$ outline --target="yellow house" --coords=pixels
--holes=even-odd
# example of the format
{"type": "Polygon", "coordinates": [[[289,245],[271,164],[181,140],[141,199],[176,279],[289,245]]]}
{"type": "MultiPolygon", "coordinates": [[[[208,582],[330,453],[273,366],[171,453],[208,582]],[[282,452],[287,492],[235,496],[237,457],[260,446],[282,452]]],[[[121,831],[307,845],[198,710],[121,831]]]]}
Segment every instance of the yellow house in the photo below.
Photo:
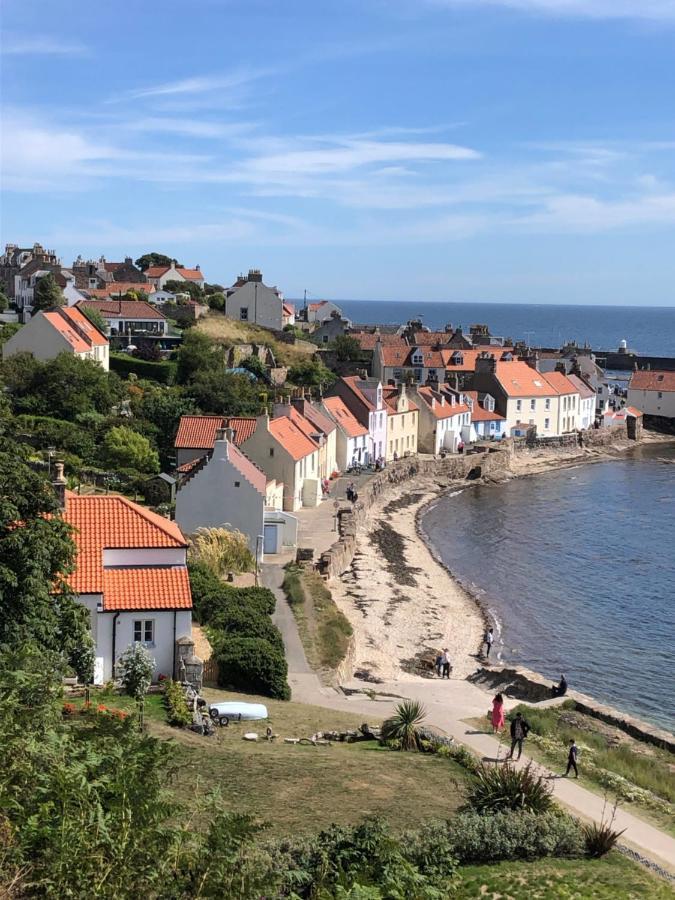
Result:
{"type": "Polygon", "coordinates": [[[415,403],[410,400],[406,392],[405,384],[397,387],[383,387],[382,394],[387,416],[387,438],[385,460],[389,461],[417,452],[418,444],[419,410],[415,403]]]}

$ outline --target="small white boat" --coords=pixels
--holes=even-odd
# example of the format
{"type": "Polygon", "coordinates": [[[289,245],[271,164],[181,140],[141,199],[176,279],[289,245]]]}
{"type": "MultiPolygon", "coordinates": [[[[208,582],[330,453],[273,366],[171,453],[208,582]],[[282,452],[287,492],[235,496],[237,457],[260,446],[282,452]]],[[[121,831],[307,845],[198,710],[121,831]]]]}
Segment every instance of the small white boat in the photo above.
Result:
{"type": "Polygon", "coordinates": [[[268,714],[267,707],[263,704],[249,703],[237,701],[229,701],[210,704],[209,711],[211,718],[217,721],[222,725],[226,725],[230,722],[268,719],[268,714]]]}

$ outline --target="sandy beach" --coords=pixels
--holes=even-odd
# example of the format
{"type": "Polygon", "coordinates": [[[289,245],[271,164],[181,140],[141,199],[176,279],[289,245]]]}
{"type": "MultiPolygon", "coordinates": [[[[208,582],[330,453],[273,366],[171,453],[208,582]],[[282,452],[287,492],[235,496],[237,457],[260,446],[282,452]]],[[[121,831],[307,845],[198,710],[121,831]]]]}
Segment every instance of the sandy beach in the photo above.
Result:
{"type": "MultiPolygon", "coordinates": [[[[354,677],[367,681],[417,681],[423,678],[414,662],[421,655],[428,656],[447,646],[452,662],[452,678],[465,678],[480,667],[479,651],[487,620],[477,601],[432,554],[417,524],[420,512],[443,493],[466,487],[466,483],[418,478],[388,492],[386,496],[368,509],[357,533],[357,549],[351,566],[331,587],[335,600],[352,624],[355,642],[354,677]]],[[[634,443],[626,441],[601,448],[575,449],[569,452],[537,450],[512,457],[511,470],[504,478],[520,477],[608,459],[635,447],[634,443]]],[[[671,442],[671,437],[653,434],[645,437],[644,443],[671,442]]]]}

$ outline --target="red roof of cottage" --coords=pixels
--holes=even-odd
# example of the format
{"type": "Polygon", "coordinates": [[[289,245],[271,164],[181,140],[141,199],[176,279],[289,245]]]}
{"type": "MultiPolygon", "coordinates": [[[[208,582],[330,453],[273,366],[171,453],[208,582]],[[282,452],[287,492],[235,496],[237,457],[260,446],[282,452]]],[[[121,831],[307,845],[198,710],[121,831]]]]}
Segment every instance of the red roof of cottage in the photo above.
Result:
{"type": "MultiPolygon", "coordinates": [[[[203,280],[203,274],[200,269],[195,269],[176,267],[176,271],[186,279],[189,280],[203,280]]],[[[154,266],[145,270],[146,277],[153,278],[159,278],[169,271],[172,266],[154,266]]]]}
{"type": "Polygon", "coordinates": [[[410,347],[403,338],[399,335],[387,333],[382,334],[376,333],[352,331],[349,336],[357,340],[362,350],[373,350],[378,340],[384,344],[398,345],[404,348],[410,347]]]}
{"type": "Polygon", "coordinates": [[[175,449],[212,449],[215,443],[216,433],[219,429],[230,427],[234,432],[233,444],[240,447],[255,431],[257,422],[255,418],[241,417],[227,417],[212,415],[185,415],[181,417],[174,444],[175,449]]]}
{"type": "Polygon", "coordinates": [[[104,346],[108,344],[108,340],[84,314],[83,312],[75,307],[61,307],[55,310],[43,313],[44,318],[66,339],[75,352],[89,352],[93,346],[104,346]]]}
{"type": "Polygon", "coordinates": [[[155,291],[154,285],[147,283],[114,281],[103,288],[82,288],[82,291],[94,299],[99,299],[109,297],[123,296],[130,291],[141,292],[151,296],[155,291]]]}
{"type": "Polygon", "coordinates": [[[165,316],[155,307],[144,301],[116,299],[108,300],[83,300],[78,302],[77,306],[86,308],[95,309],[106,319],[156,320],[165,320],[165,316]]]}
{"type": "Polygon", "coordinates": [[[107,549],[183,548],[187,546],[185,538],[176,524],[121,496],[115,495],[92,495],[80,496],[67,491],[63,517],[74,529],[73,537],[77,547],[76,569],[67,579],[73,590],[81,594],[103,594],[103,609],[190,609],[192,604],[186,566],[178,565],[127,565],[111,568],[103,568],[103,552],[107,549]]]}
{"type": "Polygon", "coordinates": [[[633,372],[631,378],[629,385],[629,389],[638,390],[670,392],[675,390],[675,372],[662,371],[656,370],[639,370],[633,372]]]}
{"type": "Polygon", "coordinates": [[[428,386],[423,386],[418,388],[418,396],[428,410],[438,419],[443,419],[450,418],[468,411],[468,405],[456,402],[453,406],[451,398],[456,395],[444,390],[436,390],[428,386]]]}
{"type": "Polygon", "coordinates": [[[348,437],[356,437],[368,434],[368,430],[365,426],[361,425],[349,410],[342,399],[336,396],[323,399],[323,405],[337,424],[348,437]]]}
{"type": "Polygon", "coordinates": [[[233,443],[228,443],[228,457],[230,461],[245,479],[247,479],[261,494],[265,495],[267,483],[268,479],[264,472],[240,450],[233,443]]]}
{"type": "Polygon", "coordinates": [[[577,386],[564,374],[560,372],[555,371],[543,374],[546,380],[558,395],[572,394],[578,392],[577,386]]]}
{"type": "Polygon", "coordinates": [[[491,411],[485,408],[479,401],[479,396],[477,391],[465,391],[464,393],[473,400],[473,407],[471,411],[471,422],[490,421],[505,421],[505,417],[499,414],[497,410],[491,411]]]}
{"type": "MultiPolygon", "coordinates": [[[[557,388],[552,385],[543,374],[534,369],[525,362],[518,360],[506,362],[497,362],[495,374],[497,380],[506,394],[511,397],[536,397],[557,396],[559,392],[557,388]]],[[[574,390],[565,390],[564,393],[572,393],[574,390]]]]}
{"type": "Polygon", "coordinates": [[[304,458],[317,450],[317,445],[296,423],[285,415],[269,421],[269,432],[295,461],[299,460],[304,458]]]}
{"type": "MultiPolygon", "coordinates": [[[[387,408],[388,414],[400,414],[397,408],[397,402],[400,392],[398,388],[392,387],[383,387],[382,394],[384,403],[387,408]]],[[[408,411],[418,411],[417,405],[408,397],[408,411]]]]}

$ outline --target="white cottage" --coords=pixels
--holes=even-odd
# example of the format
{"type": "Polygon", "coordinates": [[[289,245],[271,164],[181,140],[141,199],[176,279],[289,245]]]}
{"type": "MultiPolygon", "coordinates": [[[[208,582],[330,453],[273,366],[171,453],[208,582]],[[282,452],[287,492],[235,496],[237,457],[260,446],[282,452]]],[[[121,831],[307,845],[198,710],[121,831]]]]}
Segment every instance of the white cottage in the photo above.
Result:
{"type": "MultiPolygon", "coordinates": [[[[191,636],[192,601],[186,560],[187,542],[176,524],[118,495],[80,495],[63,491],[63,518],[73,527],[77,553],[75,571],[67,578],[80,602],[89,609],[95,648],[95,683],[101,684],[115,677],[115,668],[121,654],[133,643],[139,642],[145,645],[155,659],[154,679],[161,674],[173,676],[176,666],[176,640],[191,636]]],[[[57,473],[56,487],[64,484],[61,466],[57,473]]]]}

